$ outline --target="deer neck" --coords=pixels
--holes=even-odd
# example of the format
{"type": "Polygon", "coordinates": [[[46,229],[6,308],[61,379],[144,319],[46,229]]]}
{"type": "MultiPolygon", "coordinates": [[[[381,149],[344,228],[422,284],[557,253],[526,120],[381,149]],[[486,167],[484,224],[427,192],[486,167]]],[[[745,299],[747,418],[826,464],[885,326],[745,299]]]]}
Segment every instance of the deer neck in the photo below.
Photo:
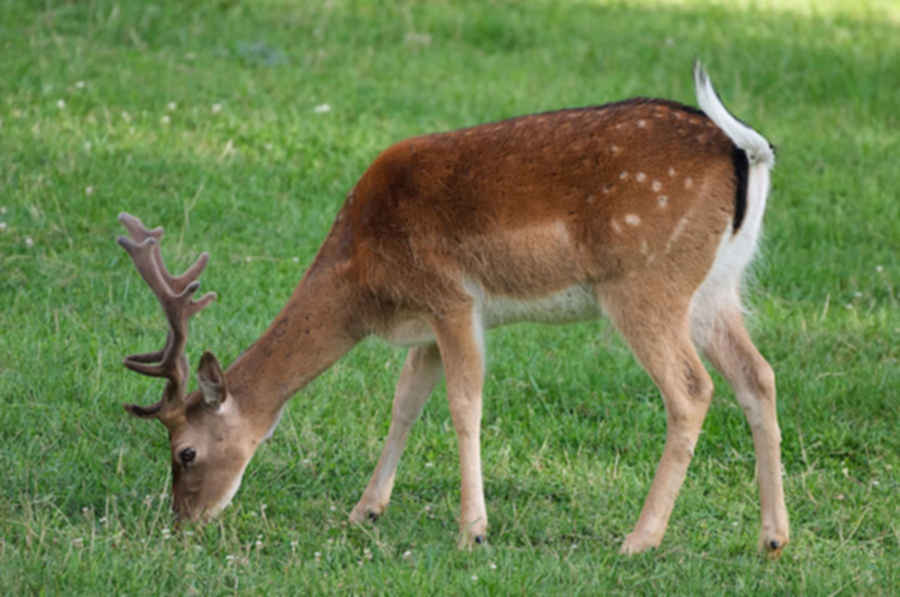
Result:
{"type": "Polygon", "coordinates": [[[226,376],[230,393],[237,401],[243,414],[251,419],[255,427],[270,432],[276,423],[284,405],[291,397],[350,350],[365,335],[357,319],[359,310],[355,308],[355,295],[350,284],[337,271],[337,267],[322,267],[316,262],[294,291],[290,299],[265,332],[227,369],[226,376]]]}

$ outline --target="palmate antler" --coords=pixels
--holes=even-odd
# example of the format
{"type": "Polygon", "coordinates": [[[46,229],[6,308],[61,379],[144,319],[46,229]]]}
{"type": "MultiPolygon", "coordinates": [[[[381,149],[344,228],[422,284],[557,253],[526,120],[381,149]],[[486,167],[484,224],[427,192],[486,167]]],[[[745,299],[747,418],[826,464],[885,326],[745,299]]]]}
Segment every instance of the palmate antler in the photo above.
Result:
{"type": "Polygon", "coordinates": [[[191,298],[201,284],[196,280],[207,264],[210,255],[204,252],[182,276],[173,277],[166,268],[161,257],[159,242],[163,235],[163,227],[148,230],[138,218],[123,212],[117,218],[130,233],[130,237],[121,236],[116,240],[130,255],[137,270],[156,295],[169,323],[169,331],[165,345],[160,351],[131,355],[125,358],[124,365],[133,371],[153,377],[165,377],[168,381],[162,400],[148,407],[129,404],[124,407],[134,415],[145,417],[159,416],[164,409],[179,404],[183,400],[189,371],[185,351],[189,319],[217,298],[215,292],[209,292],[196,301],[191,298]]]}

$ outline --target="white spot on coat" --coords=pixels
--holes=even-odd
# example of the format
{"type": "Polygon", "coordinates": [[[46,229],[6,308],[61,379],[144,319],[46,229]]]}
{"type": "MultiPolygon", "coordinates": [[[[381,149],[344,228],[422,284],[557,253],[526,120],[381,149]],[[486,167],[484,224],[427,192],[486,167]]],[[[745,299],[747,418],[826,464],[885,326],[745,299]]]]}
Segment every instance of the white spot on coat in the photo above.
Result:
{"type": "Polygon", "coordinates": [[[668,240],[666,246],[665,251],[667,255],[674,244],[678,239],[683,232],[689,222],[689,218],[686,216],[681,218],[675,227],[672,234],[668,240]]]}

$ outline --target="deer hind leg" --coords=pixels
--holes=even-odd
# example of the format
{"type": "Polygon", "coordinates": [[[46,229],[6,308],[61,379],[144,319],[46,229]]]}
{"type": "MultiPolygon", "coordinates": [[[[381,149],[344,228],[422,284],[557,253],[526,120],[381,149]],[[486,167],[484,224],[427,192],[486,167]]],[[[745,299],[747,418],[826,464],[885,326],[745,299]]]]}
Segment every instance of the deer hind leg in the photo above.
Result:
{"type": "Polygon", "coordinates": [[[639,553],[658,546],[663,538],[676,498],[683,483],[712,396],[713,384],[697,354],[690,337],[687,308],[678,309],[669,301],[665,310],[649,303],[633,302],[624,297],[619,301],[604,301],[607,313],[630,346],[638,360],[652,378],[662,394],[667,414],[667,430],[664,450],[635,528],[626,537],[621,549],[624,554],[639,553]]]}
{"type": "Polygon", "coordinates": [[[359,501],[350,514],[351,522],[362,522],[368,519],[373,521],[384,512],[389,502],[399,461],[405,446],[408,433],[411,427],[418,418],[428,397],[442,372],[440,355],[435,344],[411,348],[398,380],[393,403],[391,424],[381,456],[367,487],[359,501]]]}
{"type": "Polygon", "coordinates": [[[712,364],[727,380],[733,388],[751,429],[757,461],[761,514],[760,549],[776,558],[789,539],[789,525],[782,484],[780,453],[780,432],[776,415],[776,401],[775,378],[771,367],[754,346],[744,326],[739,303],[736,299],[699,322],[698,344],[712,364]]]}
{"type": "Polygon", "coordinates": [[[482,325],[474,309],[466,309],[451,315],[446,315],[433,322],[433,326],[444,365],[450,414],[457,434],[461,476],[461,504],[459,522],[459,545],[462,549],[485,541],[487,526],[487,516],[484,496],[480,452],[480,430],[482,411],[482,394],[485,364],[482,325]]]}

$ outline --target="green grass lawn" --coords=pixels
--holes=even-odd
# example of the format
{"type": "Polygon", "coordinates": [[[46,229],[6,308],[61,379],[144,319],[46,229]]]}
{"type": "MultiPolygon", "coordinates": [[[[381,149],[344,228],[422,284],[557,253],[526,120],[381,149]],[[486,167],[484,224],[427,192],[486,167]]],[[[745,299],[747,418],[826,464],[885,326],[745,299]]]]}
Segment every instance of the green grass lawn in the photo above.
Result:
{"type": "Polygon", "coordinates": [[[888,0],[809,2],[403,2],[242,0],[0,0],[0,471],[0,592],[7,594],[587,594],[697,595],[710,593],[888,595],[898,592],[900,346],[900,8],[888,0]],[[722,379],[662,547],[631,559],[616,553],[636,519],[663,446],[666,416],[656,389],[605,321],[563,327],[515,326],[490,333],[482,449],[490,525],[490,545],[467,553],[455,549],[459,475],[455,439],[441,387],[411,434],[389,511],[374,527],[353,527],[346,522],[372,471],[388,427],[393,386],[404,354],[368,340],[292,400],[274,437],[257,452],[233,505],[210,526],[174,532],[169,507],[168,442],[162,426],[129,418],[120,404],[156,402],[164,384],[124,370],[123,355],[158,348],[166,332],[155,302],[114,240],[122,209],[168,230],[163,252],[174,270],[184,268],[204,249],[213,255],[202,284],[220,299],[194,320],[189,350],[193,363],[207,347],[228,363],[256,338],[286,301],[352,185],[380,150],[405,137],[546,110],[650,94],[694,104],[690,66],[702,58],[728,106],[770,138],[779,150],[762,252],[748,289],[754,338],[777,372],[791,543],[777,562],[756,554],[759,512],[751,437],[740,409],[722,379]]]}

